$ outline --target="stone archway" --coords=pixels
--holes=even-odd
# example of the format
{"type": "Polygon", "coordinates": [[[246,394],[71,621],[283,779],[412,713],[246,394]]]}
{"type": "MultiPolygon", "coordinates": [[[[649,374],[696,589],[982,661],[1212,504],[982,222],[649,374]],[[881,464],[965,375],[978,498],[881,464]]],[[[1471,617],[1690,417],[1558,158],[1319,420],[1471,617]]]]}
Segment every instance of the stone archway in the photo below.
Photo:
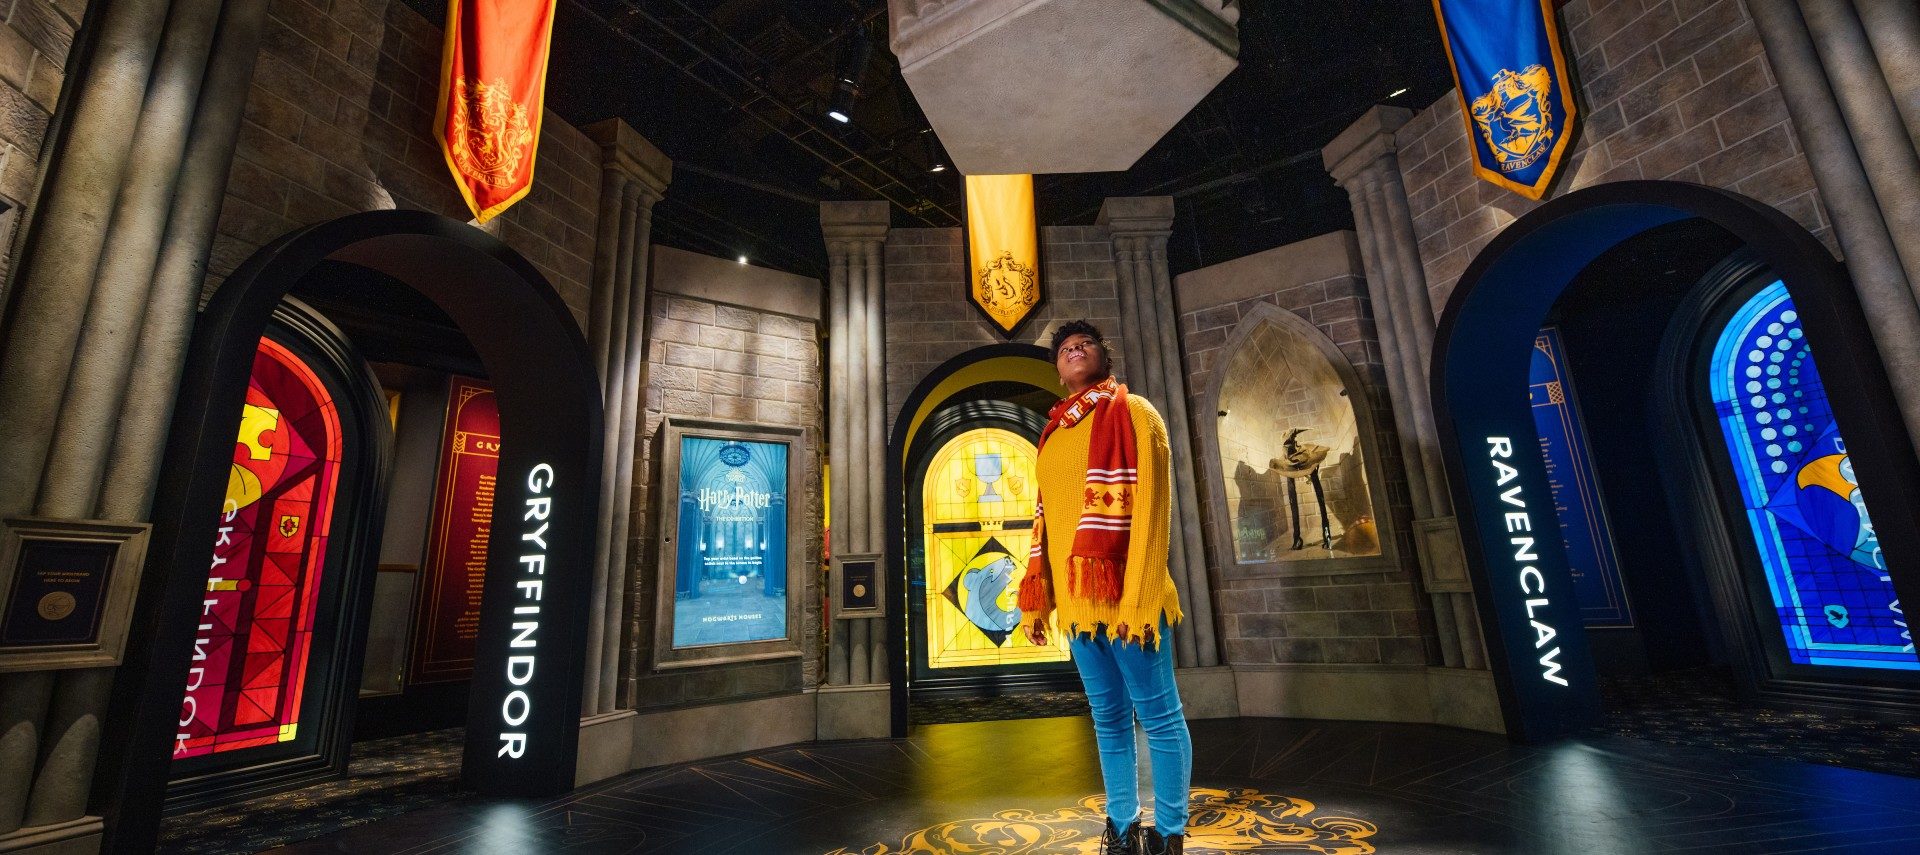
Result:
{"type": "MultiPolygon", "coordinates": [[[[1810,340],[1820,342],[1818,362],[1823,375],[1848,377],[1853,394],[1833,399],[1836,418],[1851,441],[1863,489],[1897,518],[1909,518],[1920,505],[1920,464],[1896,410],[1881,357],[1861,331],[1868,328],[1846,272],[1810,233],[1781,212],[1729,191],[1678,182],[1636,181],[1597,185],[1544,204],[1502,231],[1462,274],[1441,317],[1430,372],[1440,441],[1508,731],[1528,742],[1567,734],[1596,720],[1599,709],[1594,672],[1560,539],[1527,536],[1533,517],[1552,510],[1547,474],[1539,455],[1515,453],[1538,446],[1538,438],[1524,393],[1532,340],[1551,306],[1588,264],[1620,243],[1659,226],[1691,219],[1707,220],[1739,238],[1784,281],[1800,311],[1810,340]]],[[[1910,603],[1920,597],[1920,532],[1905,527],[1881,533],[1896,587],[1910,603]]]]}
{"type": "MultiPolygon", "coordinates": [[[[295,231],[261,249],[226,280],[197,321],[177,402],[158,494],[173,498],[159,504],[131,636],[147,642],[129,655],[115,690],[115,710],[166,710],[177,704],[191,655],[207,551],[215,536],[226,469],[255,346],[274,309],[302,277],[324,260],[361,265],[407,284],[440,306],[472,343],[497,390],[504,443],[492,522],[494,548],[489,553],[463,770],[465,785],[491,795],[544,795],[570,790],[574,782],[585,639],[601,475],[601,394],[591,354],[571,312],[543,276],[525,259],[494,237],[463,223],[419,211],[378,211],[348,216],[295,231]]],[[[129,713],[109,719],[106,743],[124,746],[102,764],[110,850],[146,850],[154,845],[167,771],[173,716],[129,713]]]]}

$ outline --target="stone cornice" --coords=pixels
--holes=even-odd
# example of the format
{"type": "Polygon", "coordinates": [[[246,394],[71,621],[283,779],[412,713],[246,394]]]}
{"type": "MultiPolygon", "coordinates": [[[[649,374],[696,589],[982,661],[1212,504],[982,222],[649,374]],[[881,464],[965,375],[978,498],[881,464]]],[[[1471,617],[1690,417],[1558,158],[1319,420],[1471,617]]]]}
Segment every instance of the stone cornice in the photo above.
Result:
{"type": "Polygon", "coordinates": [[[1172,196],[1150,196],[1146,197],[1110,197],[1103,201],[1095,224],[1106,227],[1110,235],[1116,238],[1127,237],[1165,237],[1171,234],[1175,213],[1174,201],[1172,196]]]}
{"type": "Polygon", "coordinates": [[[1405,108],[1376,104],[1322,149],[1323,163],[1336,182],[1344,186],[1350,178],[1364,171],[1383,158],[1397,153],[1396,131],[1415,115],[1405,108]]]}
{"type": "Polygon", "coordinates": [[[820,213],[822,232],[829,245],[838,242],[861,240],[884,240],[890,227],[890,204],[885,201],[829,201],[820,203],[820,213]]]}
{"type": "Polygon", "coordinates": [[[601,147],[603,165],[625,173],[637,181],[656,198],[664,194],[672,179],[672,160],[620,118],[610,118],[581,128],[587,136],[601,147]]]}

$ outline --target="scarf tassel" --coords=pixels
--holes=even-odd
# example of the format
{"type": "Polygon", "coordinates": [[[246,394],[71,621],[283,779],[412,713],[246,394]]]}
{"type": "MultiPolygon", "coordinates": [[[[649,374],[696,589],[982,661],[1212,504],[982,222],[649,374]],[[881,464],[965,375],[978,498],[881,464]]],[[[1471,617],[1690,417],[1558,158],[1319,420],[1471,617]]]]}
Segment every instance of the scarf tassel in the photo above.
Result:
{"type": "Polygon", "coordinates": [[[1018,608],[1025,613],[1045,612],[1055,607],[1049,569],[1044,566],[1044,558],[1035,558],[1030,561],[1026,578],[1021,584],[1018,599],[1018,608]]]}
{"type": "Polygon", "coordinates": [[[1122,591],[1122,576],[1119,562],[1106,558],[1091,558],[1077,555],[1070,558],[1070,589],[1078,595],[1106,603],[1115,603],[1120,600],[1122,591]]]}

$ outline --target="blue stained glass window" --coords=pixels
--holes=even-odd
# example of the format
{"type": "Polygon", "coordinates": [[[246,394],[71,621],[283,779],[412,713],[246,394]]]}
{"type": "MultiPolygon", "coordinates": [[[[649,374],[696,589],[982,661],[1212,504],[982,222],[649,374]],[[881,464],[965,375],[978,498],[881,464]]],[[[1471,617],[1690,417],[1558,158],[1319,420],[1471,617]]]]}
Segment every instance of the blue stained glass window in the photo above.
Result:
{"type": "Polygon", "coordinates": [[[1783,283],[1775,280],[1740,307],[1718,339],[1711,362],[1710,393],[1790,662],[1803,665],[1920,671],[1920,665],[1844,441],[1840,435],[1796,311],[1783,283]]]}

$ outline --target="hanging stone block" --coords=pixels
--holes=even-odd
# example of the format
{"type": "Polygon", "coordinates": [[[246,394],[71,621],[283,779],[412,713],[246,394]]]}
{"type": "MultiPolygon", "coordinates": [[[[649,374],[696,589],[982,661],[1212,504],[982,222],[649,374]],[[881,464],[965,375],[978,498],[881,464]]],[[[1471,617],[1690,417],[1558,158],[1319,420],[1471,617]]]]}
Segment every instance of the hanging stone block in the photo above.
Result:
{"type": "Polygon", "coordinates": [[[965,174],[1059,173],[1127,170],[1238,64],[1237,0],[889,0],[891,42],[904,76],[956,167],[965,174]]]}

